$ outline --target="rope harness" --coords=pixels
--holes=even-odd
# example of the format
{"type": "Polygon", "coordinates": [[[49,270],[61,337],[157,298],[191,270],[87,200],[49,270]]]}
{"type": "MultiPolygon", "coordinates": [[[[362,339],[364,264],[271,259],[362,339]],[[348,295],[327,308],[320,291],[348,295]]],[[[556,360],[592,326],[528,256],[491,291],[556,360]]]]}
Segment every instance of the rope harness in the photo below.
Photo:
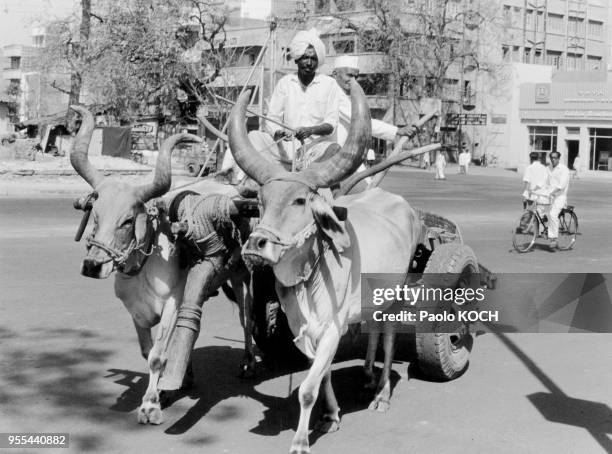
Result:
{"type": "Polygon", "coordinates": [[[108,257],[103,263],[113,262],[115,268],[119,271],[130,276],[139,273],[146,262],[147,258],[152,255],[156,248],[152,246],[155,232],[154,223],[158,222],[159,211],[157,207],[153,205],[146,205],[146,211],[147,218],[146,225],[146,231],[144,236],[142,242],[138,243],[135,237],[135,232],[132,230],[132,239],[126,249],[122,251],[115,248],[108,244],[95,239],[95,229],[92,233],[86,240],[86,245],[89,250],[93,245],[107,253],[108,257]],[[125,266],[128,260],[134,253],[141,253],[144,259],[133,268],[126,270],[125,266]]]}

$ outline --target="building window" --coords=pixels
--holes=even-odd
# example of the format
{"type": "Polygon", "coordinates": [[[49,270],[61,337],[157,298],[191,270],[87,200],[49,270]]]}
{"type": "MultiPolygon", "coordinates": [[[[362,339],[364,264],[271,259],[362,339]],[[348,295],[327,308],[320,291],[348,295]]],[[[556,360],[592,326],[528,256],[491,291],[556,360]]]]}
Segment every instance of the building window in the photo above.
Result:
{"type": "Polygon", "coordinates": [[[578,54],[570,53],[568,53],[566,58],[567,62],[567,65],[566,70],[571,71],[579,71],[584,69],[583,66],[584,66],[583,61],[582,55],[578,54]]]}
{"type": "Polygon", "coordinates": [[[601,69],[602,65],[602,58],[597,56],[588,56],[587,59],[587,70],[597,70],[601,69]]]}
{"type": "Polygon", "coordinates": [[[523,63],[530,63],[531,51],[531,49],[530,48],[526,48],[524,49],[523,58],[523,63]]]}
{"type": "Polygon", "coordinates": [[[10,69],[20,69],[21,63],[21,57],[17,56],[13,56],[9,58],[11,63],[10,69]]]}
{"type": "Polygon", "coordinates": [[[564,33],[565,31],[564,20],[564,16],[562,15],[553,14],[549,13],[548,16],[548,24],[547,22],[548,31],[552,33],[564,33]]]}
{"type": "Polygon", "coordinates": [[[35,47],[43,47],[44,45],[44,35],[37,35],[33,37],[33,43],[35,47]]]}
{"type": "Polygon", "coordinates": [[[588,25],[588,33],[590,37],[598,38],[602,38],[603,36],[603,23],[601,22],[589,20],[588,25]]]}
{"type": "Polygon", "coordinates": [[[505,45],[503,45],[502,48],[502,56],[503,60],[507,60],[506,61],[510,59],[511,55],[509,46],[505,45]]]}
{"type": "Polygon", "coordinates": [[[594,128],[589,129],[590,143],[589,170],[603,170],[612,171],[612,129],[594,128]]]}
{"type": "Polygon", "coordinates": [[[562,53],[557,51],[547,51],[546,53],[546,57],[545,64],[557,68],[561,68],[562,64],[562,53]]]}
{"type": "Polygon", "coordinates": [[[356,8],[356,1],[354,0],[335,0],[335,4],[338,12],[354,11],[356,8]]]}
{"type": "Polygon", "coordinates": [[[529,152],[535,151],[539,153],[541,162],[546,162],[546,156],[552,151],[557,149],[557,127],[551,127],[529,126],[529,152]]]}
{"type": "Polygon", "coordinates": [[[585,36],[585,23],[584,19],[575,17],[570,17],[568,23],[568,32],[570,36],[585,36]]]}

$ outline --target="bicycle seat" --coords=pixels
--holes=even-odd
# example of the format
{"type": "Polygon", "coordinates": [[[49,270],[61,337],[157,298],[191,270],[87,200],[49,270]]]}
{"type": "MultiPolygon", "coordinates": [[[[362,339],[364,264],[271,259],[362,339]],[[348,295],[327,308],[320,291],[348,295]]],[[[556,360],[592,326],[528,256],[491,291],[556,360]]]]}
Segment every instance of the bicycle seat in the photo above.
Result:
{"type": "Polygon", "coordinates": [[[574,206],[570,205],[566,206],[564,210],[567,211],[572,212],[574,210],[574,206]]]}

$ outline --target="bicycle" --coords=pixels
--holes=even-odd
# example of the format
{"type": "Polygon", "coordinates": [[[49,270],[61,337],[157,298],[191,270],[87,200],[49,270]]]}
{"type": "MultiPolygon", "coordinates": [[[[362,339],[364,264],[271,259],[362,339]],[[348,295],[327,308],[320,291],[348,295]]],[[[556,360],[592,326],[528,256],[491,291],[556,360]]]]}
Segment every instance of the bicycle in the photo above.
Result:
{"type": "MultiPolygon", "coordinates": [[[[513,245],[516,251],[520,253],[526,253],[532,249],[537,238],[542,237],[547,238],[548,234],[548,219],[547,215],[540,215],[537,208],[539,204],[532,201],[528,201],[525,210],[514,227],[513,234],[513,245]]],[[[578,232],[578,218],[574,211],[574,206],[569,205],[562,209],[559,215],[559,235],[557,241],[558,249],[563,250],[569,250],[574,246],[578,232]]]]}

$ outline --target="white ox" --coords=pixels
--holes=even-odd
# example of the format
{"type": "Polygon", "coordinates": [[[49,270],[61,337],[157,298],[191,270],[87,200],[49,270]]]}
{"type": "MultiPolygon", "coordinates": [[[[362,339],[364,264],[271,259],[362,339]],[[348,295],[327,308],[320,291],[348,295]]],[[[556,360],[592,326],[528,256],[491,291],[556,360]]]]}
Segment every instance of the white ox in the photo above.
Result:
{"type": "MultiPolygon", "coordinates": [[[[186,326],[191,339],[176,348],[186,357],[178,360],[179,368],[186,365],[199,328],[202,303],[224,282],[230,278],[236,296],[245,338],[245,357],[243,367],[252,367],[254,362],[251,340],[249,274],[240,258],[240,244],[235,244],[223,253],[218,253],[193,266],[181,266],[178,250],[173,243],[168,217],[150,212],[147,202],[166,193],[171,186],[171,151],[180,141],[201,141],[198,137],[186,134],[177,134],[167,139],[161,148],[152,182],[141,186],[134,186],[114,177],[105,177],[90,164],[87,153],[94,126],[92,114],[82,107],[72,106],[81,115],[82,121],[70,158],[74,168],[94,189],[83,209],[92,209],[94,225],[91,237],[87,241],[87,253],[82,263],[81,274],[94,278],[107,278],[116,270],[115,293],[132,316],[143,357],[147,360],[150,369],[148,386],[137,415],[139,423],[160,424],[163,420],[159,395],[159,381],[169,358],[167,353],[172,332],[180,333],[182,328],[172,328],[176,325],[186,326]],[[158,324],[155,340],[152,337],[151,328],[158,324]]],[[[196,185],[189,188],[195,191],[223,191],[218,187],[209,185],[196,185]]],[[[174,374],[180,385],[184,370],[174,374]]],[[[179,386],[171,386],[162,389],[174,389],[179,386]]]]}
{"type": "MultiPolygon", "coordinates": [[[[243,256],[248,262],[272,264],[277,281],[277,292],[298,346],[312,361],[311,367],[299,390],[299,398],[301,409],[298,427],[291,446],[291,453],[309,453],[308,428],[311,411],[322,383],[327,407],[317,429],[329,432],[339,428],[339,407],[331,386],[331,365],[341,337],[347,330],[349,324],[360,321],[361,297],[361,273],[407,273],[420,233],[420,222],[417,214],[403,198],[379,189],[370,190],[360,194],[340,197],[331,204],[316,191],[339,182],[355,171],[363,160],[370,134],[369,108],[362,89],[353,81],[351,89],[352,117],[349,138],[343,147],[332,145],[325,155],[332,156],[324,162],[316,163],[300,173],[289,173],[253,148],[246,134],[244,118],[248,96],[242,96],[233,110],[229,131],[230,145],[236,162],[247,174],[261,185],[259,196],[261,220],[251,234],[243,249],[243,256]],[[342,208],[346,208],[349,217],[342,221],[342,208]]],[[[387,357],[375,401],[387,399],[390,392],[388,372],[392,361],[387,357]]]]}

